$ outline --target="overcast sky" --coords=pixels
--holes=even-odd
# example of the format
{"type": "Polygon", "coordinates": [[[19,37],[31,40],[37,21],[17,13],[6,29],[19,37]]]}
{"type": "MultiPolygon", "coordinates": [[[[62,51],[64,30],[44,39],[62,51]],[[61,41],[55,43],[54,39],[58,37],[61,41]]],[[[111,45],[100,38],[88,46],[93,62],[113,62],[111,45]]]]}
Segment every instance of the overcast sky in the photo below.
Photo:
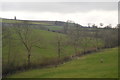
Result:
{"type": "Polygon", "coordinates": [[[116,26],[116,25],[118,22],[118,3],[116,2],[2,2],[0,14],[0,17],[5,18],[11,18],[13,19],[15,15],[17,18],[18,19],[41,20],[45,20],[64,21],[71,20],[84,26],[85,26],[89,23],[99,25],[99,23],[104,23],[104,25],[111,24],[113,25],[111,26],[116,26]]]}

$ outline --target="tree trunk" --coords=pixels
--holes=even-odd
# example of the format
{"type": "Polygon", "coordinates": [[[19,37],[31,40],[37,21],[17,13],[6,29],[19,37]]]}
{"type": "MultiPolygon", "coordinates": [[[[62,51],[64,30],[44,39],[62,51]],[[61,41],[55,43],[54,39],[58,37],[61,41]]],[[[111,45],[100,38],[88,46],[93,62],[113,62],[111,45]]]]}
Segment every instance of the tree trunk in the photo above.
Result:
{"type": "Polygon", "coordinates": [[[77,54],[77,47],[75,42],[74,45],[75,54],[77,54]]]}
{"type": "Polygon", "coordinates": [[[60,42],[58,40],[58,58],[60,58],[61,49],[60,48],[60,42]]]}
{"type": "Polygon", "coordinates": [[[32,52],[28,51],[28,67],[30,67],[30,66],[31,60],[30,62],[31,58],[31,53],[32,52]]]}
{"type": "Polygon", "coordinates": [[[75,54],[77,54],[77,49],[75,45],[74,46],[75,54]]]}
{"type": "Polygon", "coordinates": [[[98,49],[98,40],[96,38],[96,52],[98,49]]]}

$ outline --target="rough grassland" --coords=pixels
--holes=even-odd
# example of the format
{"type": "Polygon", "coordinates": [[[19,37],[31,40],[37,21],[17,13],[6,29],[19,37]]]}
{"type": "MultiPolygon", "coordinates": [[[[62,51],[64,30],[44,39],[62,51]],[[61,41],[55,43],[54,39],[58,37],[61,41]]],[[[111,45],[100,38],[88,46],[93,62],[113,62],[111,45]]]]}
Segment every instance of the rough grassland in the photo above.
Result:
{"type": "Polygon", "coordinates": [[[74,59],[74,60],[58,66],[58,67],[49,68],[41,69],[30,70],[25,72],[17,73],[13,75],[12,75],[8,77],[15,78],[114,78],[118,77],[118,48],[114,48],[110,49],[106,49],[102,51],[92,54],[81,57],[77,59],[74,59]],[[103,63],[100,62],[100,59],[103,59],[103,63]]]}

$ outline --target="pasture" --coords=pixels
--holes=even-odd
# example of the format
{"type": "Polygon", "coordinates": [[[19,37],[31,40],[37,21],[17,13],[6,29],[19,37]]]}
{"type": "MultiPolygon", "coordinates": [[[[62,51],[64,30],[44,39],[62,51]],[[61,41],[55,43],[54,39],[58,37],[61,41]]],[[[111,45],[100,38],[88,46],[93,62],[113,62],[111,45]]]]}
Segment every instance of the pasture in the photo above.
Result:
{"type": "Polygon", "coordinates": [[[113,48],[109,49],[106,49],[99,52],[98,52],[84,56],[80,57],[77,58],[72,61],[62,64],[56,67],[40,69],[29,70],[29,71],[17,73],[10,76],[7,78],[118,78],[118,48],[113,48]],[[103,59],[103,63],[100,62],[101,57],[103,59]]]}

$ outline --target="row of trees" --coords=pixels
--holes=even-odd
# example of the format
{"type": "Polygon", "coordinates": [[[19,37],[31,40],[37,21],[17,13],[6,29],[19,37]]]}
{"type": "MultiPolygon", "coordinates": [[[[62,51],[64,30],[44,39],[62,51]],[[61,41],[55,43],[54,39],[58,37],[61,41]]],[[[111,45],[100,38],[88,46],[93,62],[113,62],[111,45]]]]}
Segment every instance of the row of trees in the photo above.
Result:
{"type": "Polygon", "coordinates": [[[112,28],[112,26],[113,25],[109,24],[105,26],[104,25],[103,23],[100,23],[99,26],[98,26],[94,24],[88,23],[88,27],[91,28],[89,27],[96,28],[101,27],[106,28],[112,28]],[[103,26],[104,26],[105,27],[103,27],[103,26]]]}
{"type": "MultiPolygon", "coordinates": [[[[104,47],[113,47],[118,45],[118,36],[119,24],[116,28],[112,28],[111,25],[108,26],[104,28],[98,28],[98,25],[97,27],[94,23],[93,28],[85,28],[80,25],[76,24],[72,21],[67,21],[66,25],[64,27],[64,33],[68,35],[70,37],[71,37],[70,41],[71,39],[74,43],[74,47],[77,43],[78,44],[79,39],[81,42],[81,39],[88,37],[92,39],[95,39],[96,43],[96,49],[97,47],[97,43],[100,41],[98,40],[102,40],[104,43],[104,47]]],[[[103,23],[100,23],[100,26],[103,26],[103,23]]]]}

